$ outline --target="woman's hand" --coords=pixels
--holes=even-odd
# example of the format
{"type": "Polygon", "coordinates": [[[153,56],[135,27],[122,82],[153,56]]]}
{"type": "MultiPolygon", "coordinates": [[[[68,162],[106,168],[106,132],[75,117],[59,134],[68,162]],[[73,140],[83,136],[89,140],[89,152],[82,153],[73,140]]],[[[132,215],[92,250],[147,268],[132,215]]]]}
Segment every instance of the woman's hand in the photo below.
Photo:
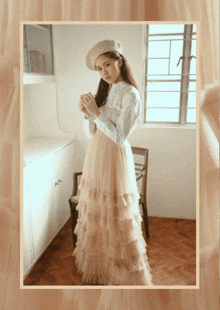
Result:
{"type": "Polygon", "coordinates": [[[81,97],[80,95],[80,100],[78,106],[79,110],[85,114],[85,115],[87,119],[90,115],[90,114],[84,106],[84,104],[82,98],[82,97],[86,95],[82,95],[81,97]]]}
{"type": "Polygon", "coordinates": [[[84,95],[83,95],[80,97],[82,101],[84,107],[87,111],[89,113],[95,117],[96,117],[100,114],[100,110],[99,112],[95,99],[90,92],[88,94],[84,95]]]}

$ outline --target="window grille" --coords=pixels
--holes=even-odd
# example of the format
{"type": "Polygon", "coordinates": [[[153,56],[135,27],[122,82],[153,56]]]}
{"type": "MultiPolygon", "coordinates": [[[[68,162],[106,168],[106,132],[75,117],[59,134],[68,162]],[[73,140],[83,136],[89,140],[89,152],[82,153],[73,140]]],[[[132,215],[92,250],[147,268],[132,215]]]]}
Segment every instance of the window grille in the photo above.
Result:
{"type": "Polygon", "coordinates": [[[149,124],[163,124],[184,125],[196,123],[196,25],[170,24],[162,25],[146,24],[144,27],[143,61],[144,59],[143,68],[144,72],[143,77],[143,122],[149,124]]]}

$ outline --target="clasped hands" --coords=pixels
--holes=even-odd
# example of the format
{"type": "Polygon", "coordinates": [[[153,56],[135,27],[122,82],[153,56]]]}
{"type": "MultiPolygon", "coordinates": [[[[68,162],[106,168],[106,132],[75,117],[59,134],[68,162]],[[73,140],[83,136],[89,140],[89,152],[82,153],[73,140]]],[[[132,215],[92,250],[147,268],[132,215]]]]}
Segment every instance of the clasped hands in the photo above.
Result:
{"type": "Polygon", "coordinates": [[[87,118],[91,115],[90,114],[96,117],[100,114],[100,112],[97,106],[95,99],[91,93],[89,92],[90,93],[86,94],[80,96],[79,109],[81,111],[85,114],[87,118]]]}

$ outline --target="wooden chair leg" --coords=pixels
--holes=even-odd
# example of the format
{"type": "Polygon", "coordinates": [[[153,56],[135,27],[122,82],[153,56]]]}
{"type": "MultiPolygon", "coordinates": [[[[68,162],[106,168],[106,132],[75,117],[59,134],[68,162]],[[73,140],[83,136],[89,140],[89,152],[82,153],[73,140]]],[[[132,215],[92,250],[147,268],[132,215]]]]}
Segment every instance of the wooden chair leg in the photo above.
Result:
{"type": "Polygon", "coordinates": [[[73,242],[74,248],[76,245],[77,240],[77,236],[78,235],[74,234],[75,227],[77,223],[78,213],[78,211],[76,209],[77,204],[73,203],[69,198],[69,200],[71,215],[72,231],[73,242]]]}
{"type": "Polygon", "coordinates": [[[146,234],[146,238],[148,239],[150,235],[149,232],[149,228],[148,217],[147,208],[145,203],[142,203],[142,206],[144,221],[145,230],[146,234]]]}

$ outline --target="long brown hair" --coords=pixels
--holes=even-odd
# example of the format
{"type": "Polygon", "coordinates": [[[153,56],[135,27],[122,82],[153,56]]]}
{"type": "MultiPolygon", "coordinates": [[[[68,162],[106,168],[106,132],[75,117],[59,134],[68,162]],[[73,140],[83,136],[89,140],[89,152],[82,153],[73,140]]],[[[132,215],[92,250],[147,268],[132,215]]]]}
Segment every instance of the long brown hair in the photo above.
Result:
{"type": "MultiPolygon", "coordinates": [[[[125,57],[117,52],[113,51],[109,52],[107,52],[101,55],[105,55],[112,59],[119,60],[121,57],[122,59],[122,66],[120,67],[123,80],[129,84],[130,84],[137,88],[138,92],[139,90],[139,89],[133,75],[133,73],[125,57]]],[[[110,84],[109,84],[101,78],[99,83],[97,92],[95,96],[96,103],[98,107],[105,105],[109,90],[110,90],[110,84]]]]}

